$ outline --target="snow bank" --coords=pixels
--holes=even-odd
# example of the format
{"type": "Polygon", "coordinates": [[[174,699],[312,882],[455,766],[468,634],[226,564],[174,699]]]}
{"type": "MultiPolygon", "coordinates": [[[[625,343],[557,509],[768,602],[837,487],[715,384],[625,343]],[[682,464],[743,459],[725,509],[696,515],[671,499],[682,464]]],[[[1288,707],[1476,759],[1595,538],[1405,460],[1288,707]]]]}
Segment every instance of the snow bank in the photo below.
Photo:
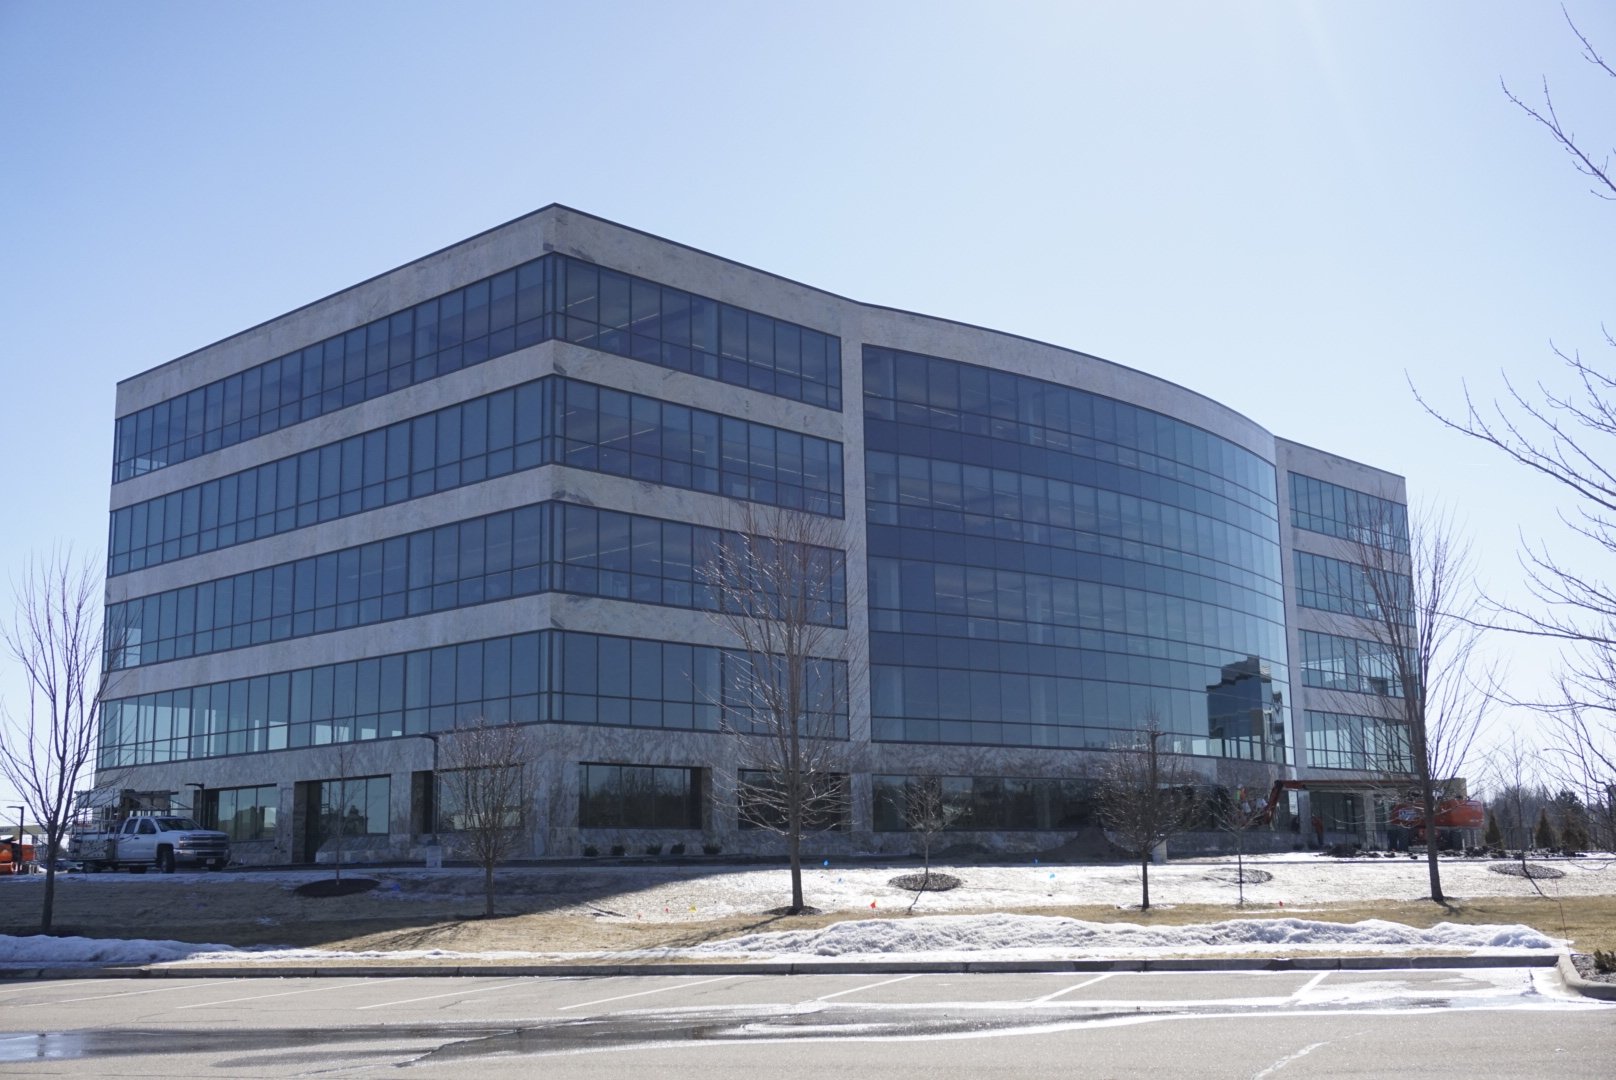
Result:
{"type": "Polygon", "coordinates": [[[1562,943],[1526,926],[1439,924],[1426,930],[1374,919],[1350,924],[1295,919],[1241,919],[1187,926],[1151,927],[1122,923],[1096,923],[1066,918],[1002,913],[968,917],[942,916],[900,920],[866,920],[843,922],[817,930],[759,933],[698,946],[686,951],[695,956],[796,957],[852,957],[867,955],[937,958],[967,956],[1024,959],[1129,955],[1213,953],[1223,951],[1310,949],[1385,951],[1420,949],[1514,951],[1559,949],[1562,943]]]}
{"type": "MultiPolygon", "coordinates": [[[[1146,927],[1133,924],[1103,924],[1058,917],[994,914],[842,922],[817,930],[753,934],[681,950],[657,950],[616,954],[621,958],[834,958],[979,959],[1060,959],[1305,949],[1317,951],[1390,952],[1416,950],[1512,952],[1559,949],[1564,943],[1524,926],[1439,924],[1426,930],[1378,920],[1342,924],[1290,918],[1260,920],[1246,919],[1178,927],[1146,927]]],[[[366,960],[405,962],[566,959],[562,954],[506,951],[479,953],[427,950],[346,952],[312,949],[238,949],[224,945],[155,940],[0,936],[0,967],[76,966],[141,964],[366,960]]]]}
{"type": "Polygon", "coordinates": [[[21,936],[0,935],[0,965],[15,967],[54,967],[147,964],[238,956],[240,951],[229,945],[188,943],[169,940],[125,939],[98,939],[81,937],[21,936]]]}

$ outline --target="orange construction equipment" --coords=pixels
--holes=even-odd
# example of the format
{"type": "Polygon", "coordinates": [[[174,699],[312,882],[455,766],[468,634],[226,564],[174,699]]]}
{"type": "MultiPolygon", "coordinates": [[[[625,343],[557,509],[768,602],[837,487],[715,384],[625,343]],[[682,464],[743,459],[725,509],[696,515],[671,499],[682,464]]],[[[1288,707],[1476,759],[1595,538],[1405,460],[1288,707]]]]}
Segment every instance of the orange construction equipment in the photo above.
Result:
{"type": "Polygon", "coordinates": [[[28,873],[34,869],[35,849],[32,844],[3,838],[0,842],[0,875],[28,873]]]}
{"type": "MultiPolygon", "coordinates": [[[[1439,829],[1481,829],[1485,823],[1485,807],[1480,801],[1472,799],[1444,798],[1436,803],[1435,826],[1439,829]]],[[[1393,805],[1389,815],[1389,823],[1422,832],[1425,825],[1423,807],[1418,803],[1406,802],[1393,805]]]]}

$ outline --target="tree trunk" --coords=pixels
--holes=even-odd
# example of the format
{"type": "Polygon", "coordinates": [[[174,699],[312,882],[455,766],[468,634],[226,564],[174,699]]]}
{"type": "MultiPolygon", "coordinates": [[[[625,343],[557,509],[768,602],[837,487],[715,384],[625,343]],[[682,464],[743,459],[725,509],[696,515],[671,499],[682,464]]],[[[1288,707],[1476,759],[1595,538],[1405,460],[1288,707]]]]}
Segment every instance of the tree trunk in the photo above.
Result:
{"type": "Polygon", "coordinates": [[[1148,911],[1150,907],[1148,871],[1151,855],[1148,849],[1141,855],[1142,887],[1142,900],[1141,911],[1148,911]]]}
{"type": "Polygon", "coordinates": [[[800,827],[792,829],[788,841],[792,893],[791,914],[799,914],[804,907],[801,867],[800,846],[800,827]]]}
{"type": "MultiPolygon", "coordinates": [[[[41,932],[47,934],[52,929],[56,871],[54,854],[51,860],[51,864],[47,867],[41,919],[41,932]]],[[[54,853],[58,849],[53,845],[51,849],[54,853]]]]}
{"type": "Polygon", "coordinates": [[[1445,902],[1440,877],[1436,820],[1436,802],[1431,781],[1428,776],[1423,778],[1423,805],[1425,825],[1428,869],[1431,899],[1440,904],[1445,902]]]}
{"type": "Polygon", "coordinates": [[[494,916],[495,898],[494,866],[490,863],[484,866],[485,907],[484,916],[490,918],[494,916]]]}

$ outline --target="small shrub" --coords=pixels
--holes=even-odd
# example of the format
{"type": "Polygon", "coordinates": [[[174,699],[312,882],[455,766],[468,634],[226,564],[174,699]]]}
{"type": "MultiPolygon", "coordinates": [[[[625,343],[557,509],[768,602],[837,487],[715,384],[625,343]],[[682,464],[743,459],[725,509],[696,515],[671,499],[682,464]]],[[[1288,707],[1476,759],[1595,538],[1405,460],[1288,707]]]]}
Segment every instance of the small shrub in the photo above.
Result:
{"type": "Polygon", "coordinates": [[[702,844],[702,850],[705,855],[716,855],[720,853],[722,849],[720,844],[710,842],[702,844]]]}
{"type": "Polygon", "coordinates": [[[619,843],[612,845],[610,850],[612,856],[620,857],[626,855],[626,850],[625,845],[619,843]]]}
{"type": "Polygon", "coordinates": [[[1616,975],[1616,950],[1605,950],[1595,949],[1592,954],[1595,971],[1603,975],[1616,975]]]}
{"type": "Polygon", "coordinates": [[[679,856],[684,855],[686,851],[686,845],[682,842],[676,842],[670,846],[669,851],[670,855],[679,856]]]}
{"type": "Polygon", "coordinates": [[[599,855],[599,850],[594,844],[584,845],[583,851],[583,855],[587,857],[595,857],[599,855]]]}
{"type": "Polygon", "coordinates": [[[649,856],[657,856],[661,854],[663,849],[663,845],[659,843],[653,843],[647,845],[644,850],[644,853],[649,856]]]}

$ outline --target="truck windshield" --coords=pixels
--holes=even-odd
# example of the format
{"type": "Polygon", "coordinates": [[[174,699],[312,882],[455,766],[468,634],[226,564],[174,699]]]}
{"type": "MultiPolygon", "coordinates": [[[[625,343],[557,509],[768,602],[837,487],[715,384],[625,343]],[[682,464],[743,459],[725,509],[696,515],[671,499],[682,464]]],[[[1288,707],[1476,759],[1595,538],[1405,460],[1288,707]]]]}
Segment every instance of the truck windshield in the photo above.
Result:
{"type": "Polygon", "coordinates": [[[195,822],[188,818],[174,817],[164,817],[155,819],[157,824],[162,831],[196,831],[201,828],[195,822]]]}

